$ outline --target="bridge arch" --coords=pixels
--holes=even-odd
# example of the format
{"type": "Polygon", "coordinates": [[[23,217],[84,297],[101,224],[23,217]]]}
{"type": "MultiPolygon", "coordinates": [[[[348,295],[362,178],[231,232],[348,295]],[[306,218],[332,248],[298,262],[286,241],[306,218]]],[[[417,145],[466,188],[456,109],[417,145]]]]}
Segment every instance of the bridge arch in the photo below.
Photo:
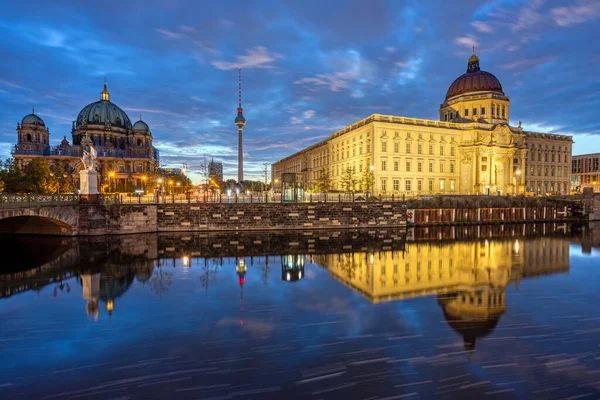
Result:
{"type": "Polygon", "coordinates": [[[30,209],[8,209],[0,210],[0,234],[19,234],[42,235],[72,236],[76,234],[77,220],[77,212],[70,207],[66,211],[64,207],[41,207],[30,209]]]}

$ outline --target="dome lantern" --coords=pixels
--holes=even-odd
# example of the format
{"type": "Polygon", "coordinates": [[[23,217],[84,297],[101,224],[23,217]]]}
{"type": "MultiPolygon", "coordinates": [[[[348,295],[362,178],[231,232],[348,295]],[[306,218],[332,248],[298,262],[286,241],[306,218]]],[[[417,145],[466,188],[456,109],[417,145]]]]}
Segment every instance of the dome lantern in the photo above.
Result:
{"type": "Polygon", "coordinates": [[[101,101],[105,101],[110,102],[110,95],[107,89],[107,82],[106,84],[107,79],[105,75],[104,80],[104,87],[102,92],[101,93],[101,101]]]}
{"type": "Polygon", "coordinates": [[[479,60],[474,51],[475,47],[474,45],[472,49],[472,54],[471,56],[468,60],[467,73],[480,71],[479,60]]]}

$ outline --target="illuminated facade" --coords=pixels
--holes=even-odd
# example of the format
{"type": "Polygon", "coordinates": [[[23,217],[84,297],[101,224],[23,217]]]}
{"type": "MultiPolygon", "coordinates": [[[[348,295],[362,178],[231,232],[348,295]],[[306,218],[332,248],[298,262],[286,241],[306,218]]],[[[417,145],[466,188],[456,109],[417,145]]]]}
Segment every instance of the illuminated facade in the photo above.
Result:
{"type": "Polygon", "coordinates": [[[91,139],[98,154],[98,187],[108,188],[109,183],[114,190],[124,191],[129,188],[142,186],[143,177],[154,172],[158,163],[158,152],[152,145],[152,134],[148,125],[142,119],[132,124],[127,114],[110,100],[110,96],[105,81],[100,100],[89,104],[82,109],[72,124],[72,144],[65,137],[59,145],[53,148],[49,144],[50,133],[43,120],[33,112],[22,119],[21,123],[17,125],[17,143],[12,151],[12,155],[21,169],[36,157],[46,157],[50,165],[60,166],[78,186],[82,152],[81,140],[87,136],[91,139]]]}
{"type": "Polygon", "coordinates": [[[584,188],[591,188],[596,192],[600,190],[600,153],[596,153],[594,154],[590,154],[573,156],[572,161],[572,181],[571,183],[574,191],[583,191],[584,188]]]}
{"type": "Polygon", "coordinates": [[[525,192],[546,193],[568,193],[570,189],[570,173],[572,140],[571,136],[523,131],[520,121],[517,127],[509,125],[510,99],[504,94],[501,84],[495,76],[480,69],[478,57],[474,53],[468,60],[467,72],[456,79],[449,88],[439,111],[440,121],[374,114],[330,135],[327,139],[272,164],[272,183],[276,185],[284,172],[302,174],[307,189],[316,189],[323,175],[329,175],[334,189],[344,189],[342,182],[345,173],[350,170],[357,182],[353,190],[390,194],[521,194],[525,192]],[[372,174],[373,188],[364,187],[367,174],[372,174]]]}
{"type": "Polygon", "coordinates": [[[562,238],[538,237],[533,240],[521,237],[462,241],[432,242],[407,242],[404,251],[361,252],[310,256],[312,260],[326,268],[333,277],[361,294],[370,301],[375,303],[435,295],[449,324],[463,336],[466,350],[473,349],[476,337],[484,336],[491,332],[506,309],[506,290],[509,284],[514,284],[517,289],[521,279],[536,276],[569,271],[569,242],[562,238]]]}

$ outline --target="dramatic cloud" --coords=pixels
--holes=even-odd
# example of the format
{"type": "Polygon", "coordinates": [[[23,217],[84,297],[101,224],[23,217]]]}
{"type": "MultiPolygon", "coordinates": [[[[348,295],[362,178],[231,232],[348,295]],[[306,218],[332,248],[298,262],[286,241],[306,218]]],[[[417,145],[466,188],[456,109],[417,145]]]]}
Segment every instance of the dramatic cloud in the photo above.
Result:
{"type": "Polygon", "coordinates": [[[577,2],[577,5],[555,8],[551,10],[555,23],[562,27],[569,27],[575,25],[581,24],[600,17],[600,2],[596,0],[592,0],[590,1],[581,1],[577,2]]]}
{"type": "Polygon", "coordinates": [[[492,27],[488,24],[481,21],[475,21],[470,24],[474,27],[474,28],[480,32],[487,33],[491,33],[494,31],[492,27]]]}

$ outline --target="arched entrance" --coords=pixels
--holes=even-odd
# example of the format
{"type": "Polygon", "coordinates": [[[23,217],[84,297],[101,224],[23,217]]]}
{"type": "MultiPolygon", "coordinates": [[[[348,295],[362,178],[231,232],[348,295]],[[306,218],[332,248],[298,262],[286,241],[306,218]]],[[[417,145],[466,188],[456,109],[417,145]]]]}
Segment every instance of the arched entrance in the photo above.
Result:
{"type": "Polygon", "coordinates": [[[67,224],[58,220],[46,217],[26,215],[27,216],[17,216],[0,219],[0,234],[19,234],[40,235],[73,236],[73,229],[67,224]]]}

